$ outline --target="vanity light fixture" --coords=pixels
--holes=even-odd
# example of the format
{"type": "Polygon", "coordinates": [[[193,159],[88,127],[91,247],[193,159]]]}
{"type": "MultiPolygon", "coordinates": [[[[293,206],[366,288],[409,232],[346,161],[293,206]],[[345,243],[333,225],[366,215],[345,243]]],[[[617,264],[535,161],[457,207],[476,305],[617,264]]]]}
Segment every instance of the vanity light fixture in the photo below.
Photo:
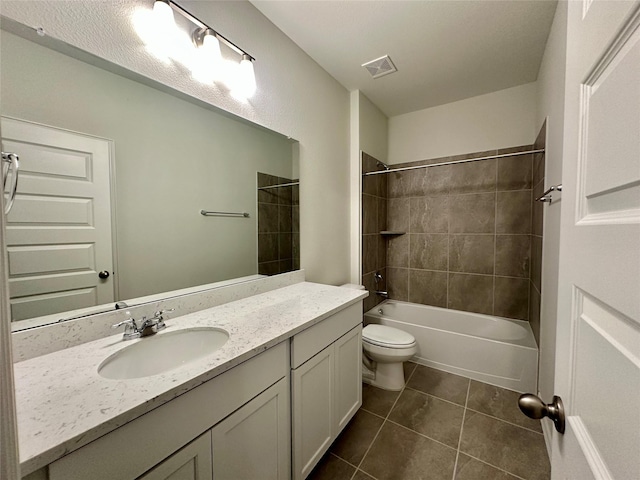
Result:
{"type": "Polygon", "coordinates": [[[253,57],[179,5],[171,0],[155,0],[152,15],[152,26],[144,25],[144,31],[137,29],[140,35],[153,53],[162,58],[170,57],[181,62],[190,68],[194,77],[201,82],[210,84],[216,81],[224,82],[234,95],[246,99],[255,93],[256,85],[255,75],[253,67],[253,57]],[[187,46],[175,21],[174,13],[178,14],[189,21],[196,28],[190,33],[192,47],[187,46]],[[220,47],[221,42],[234,52],[240,56],[240,63],[223,60],[220,47]]]}

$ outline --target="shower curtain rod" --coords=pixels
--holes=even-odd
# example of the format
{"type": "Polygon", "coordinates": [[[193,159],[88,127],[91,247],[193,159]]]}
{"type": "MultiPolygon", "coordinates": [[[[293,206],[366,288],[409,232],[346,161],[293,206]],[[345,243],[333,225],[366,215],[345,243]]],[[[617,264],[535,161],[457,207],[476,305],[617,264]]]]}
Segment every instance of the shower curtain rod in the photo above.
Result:
{"type": "Polygon", "coordinates": [[[545,152],[545,149],[539,149],[535,150],[531,150],[519,152],[496,155],[466,159],[455,161],[442,162],[438,163],[407,167],[404,167],[386,170],[363,173],[364,176],[384,174],[402,171],[412,170],[432,167],[459,164],[491,159],[516,156],[528,154],[541,153],[545,152]]]}

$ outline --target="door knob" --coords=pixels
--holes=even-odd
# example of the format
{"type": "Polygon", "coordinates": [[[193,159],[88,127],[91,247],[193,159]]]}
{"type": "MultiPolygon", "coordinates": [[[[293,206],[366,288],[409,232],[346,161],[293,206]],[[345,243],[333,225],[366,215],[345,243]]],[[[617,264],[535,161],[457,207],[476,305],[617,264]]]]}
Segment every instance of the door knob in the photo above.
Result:
{"type": "Polygon", "coordinates": [[[107,279],[110,275],[108,271],[102,271],[98,273],[99,278],[102,279],[107,279]]]}
{"type": "Polygon", "coordinates": [[[554,423],[556,429],[559,433],[564,434],[565,428],[565,416],[564,407],[561,399],[558,395],[553,397],[553,402],[549,404],[545,404],[538,396],[531,394],[522,394],[518,400],[518,404],[521,411],[527,416],[534,419],[540,419],[546,417],[550,418],[554,423]]]}

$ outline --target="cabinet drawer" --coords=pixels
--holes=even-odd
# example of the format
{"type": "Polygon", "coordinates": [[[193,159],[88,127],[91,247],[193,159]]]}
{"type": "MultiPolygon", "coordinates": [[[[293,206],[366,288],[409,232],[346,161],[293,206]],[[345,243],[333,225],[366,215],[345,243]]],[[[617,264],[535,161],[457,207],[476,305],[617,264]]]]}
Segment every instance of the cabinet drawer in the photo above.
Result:
{"type": "Polygon", "coordinates": [[[294,336],[291,342],[291,368],[297,368],[312,357],[359,324],[362,324],[362,302],[358,302],[336,313],[330,317],[294,336]]]}

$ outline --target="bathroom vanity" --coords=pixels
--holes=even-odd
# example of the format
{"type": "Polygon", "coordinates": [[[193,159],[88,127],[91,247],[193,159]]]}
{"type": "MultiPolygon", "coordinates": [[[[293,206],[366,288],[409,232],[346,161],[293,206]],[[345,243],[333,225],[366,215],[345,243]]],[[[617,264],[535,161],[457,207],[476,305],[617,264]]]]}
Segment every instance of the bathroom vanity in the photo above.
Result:
{"type": "Polygon", "coordinates": [[[303,282],[181,316],[176,312],[166,321],[167,328],[153,336],[124,342],[121,333],[16,363],[15,367],[22,474],[51,480],[98,479],[228,479],[249,478],[272,479],[305,478],[361,405],[361,357],[362,301],[367,292],[303,282]],[[134,378],[103,378],[97,371],[102,364],[138,342],[151,342],[183,330],[214,329],[229,333],[225,344],[210,354],[158,374],[134,378]]]}

